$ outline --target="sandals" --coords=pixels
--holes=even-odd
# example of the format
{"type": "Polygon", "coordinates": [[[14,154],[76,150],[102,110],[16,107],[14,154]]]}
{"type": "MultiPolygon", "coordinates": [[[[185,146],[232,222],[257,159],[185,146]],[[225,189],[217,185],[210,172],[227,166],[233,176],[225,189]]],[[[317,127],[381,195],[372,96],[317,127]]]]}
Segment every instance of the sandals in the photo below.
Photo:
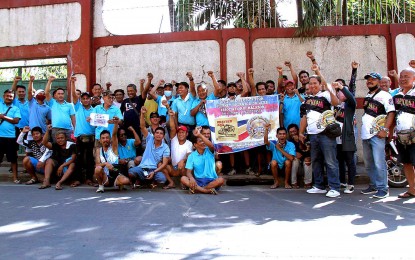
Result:
{"type": "Polygon", "coordinates": [[[55,188],[55,190],[62,190],[63,189],[61,185],[56,185],[55,188]]]}
{"type": "Polygon", "coordinates": [[[211,188],[213,189],[210,189],[210,194],[214,195],[218,195],[218,193],[215,188],[211,188]]]}
{"type": "Polygon", "coordinates": [[[299,185],[298,187],[297,183],[295,183],[291,185],[293,189],[299,189],[299,185]]]}
{"type": "Polygon", "coordinates": [[[415,194],[413,194],[407,191],[408,192],[403,193],[398,195],[398,198],[414,198],[415,196],[415,194]]]}
{"type": "Polygon", "coordinates": [[[30,181],[25,182],[25,185],[30,185],[39,183],[39,181],[35,179],[31,178],[33,179],[28,180],[30,181]]]}
{"type": "Polygon", "coordinates": [[[279,188],[279,184],[277,183],[278,184],[274,184],[269,188],[271,189],[275,189],[279,188]]]}
{"type": "Polygon", "coordinates": [[[42,185],[37,189],[46,189],[51,187],[51,185],[42,185]]]}
{"type": "Polygon", "coordinates": [[[21,184],[21,180],[20,180],[17,179],[13,181],[15,184],[21,184]]]}

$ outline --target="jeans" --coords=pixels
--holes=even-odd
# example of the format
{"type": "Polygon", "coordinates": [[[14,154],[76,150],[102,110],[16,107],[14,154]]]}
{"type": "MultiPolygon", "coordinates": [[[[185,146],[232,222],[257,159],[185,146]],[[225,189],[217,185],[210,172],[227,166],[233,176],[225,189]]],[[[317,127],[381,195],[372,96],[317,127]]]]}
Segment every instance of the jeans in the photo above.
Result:
{"type": "Polygon", "coordinates": [[[342,151],[342,145],[338,143],[337,148],[337,157],[339,165],[340,182],[342,183],[346,183],[346,171],[345,166],[347,166],[348,171],[348,175],[347,184],[352,185],[354,185],[354,181],[356,174],[355,152],[353,151],[342,151]]]}
{"type": "Polygon", "coordinates": [[[323,173],[324,172],[323,168],[325,163],[327,171],[327,176],[329,188],[332,190],[340,191],[339,171],[338,166],[338,162],[336,156],[336,139],[332,139],[328,137],[323,134],[310,134],[311,154],[312,168],[314,180],[314,187],[321,189],[325,189],[323,173]]]}
{"type": "Polygon", "coordinates": [[[363,157],[366,171],[370,179],[370,187],[387,192],[388,190],[388,186],[387,169],[385,157],[385,139],[378,138],[377,136],[372,137],[372,138],[362,141],[363,145],[363,157]]]}
{"type": "MultiPolygon", "coordinates": [[[[144,169],[138,166],[131,168],[128,171],[128,173],[134,175],[134,176],[139,178],[142,181],[150,181],[146,178],[148,177],[144,175],[144,169]]],[[[165,176],[162,172],[155,172],[153,179],[158,183],[165,183],[167,180],[165,176]]],[[[149,173],[151,172],[156,169],[146,169],[148,174],[149,173]]]]}

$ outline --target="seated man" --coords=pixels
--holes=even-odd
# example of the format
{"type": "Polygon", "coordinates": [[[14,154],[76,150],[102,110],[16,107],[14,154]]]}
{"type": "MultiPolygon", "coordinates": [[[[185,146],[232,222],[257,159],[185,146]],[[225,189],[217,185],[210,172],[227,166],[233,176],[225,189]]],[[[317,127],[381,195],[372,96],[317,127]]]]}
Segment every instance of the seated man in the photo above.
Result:
{"type": "Polygon", "coordinates": [[[274,180],[274,184],[269,188],[274,189],[279,188],[278,177],[278,169],[285,170],[285,189],[291,189],[292,187],[289,183],[292,165],[292,161],[294,160],[296,154],[295,151],[295,147],[293,143],[287,141],[287,133],[285,128],[281,127],[277,129],[277,142],[275,145],[268,140],[268,132],[271,125],[269,123],[265,129],[264,138],[264,142],[267,147],[272,153],[271,169],[274,180]]]}
{"type": "Polygon", "coordinates": [[[137,166],[141,161],[141,156],[137,156],[136,153],[136,149],[141,143],[140,137],[138,135],[132,126],[131,126],[127,129],[132,132],[134,136],[134,139],[127,139],[126,131],[122,128],[118,130],[118,138],[119,142],[118,147],[119,160],[119,164],[125,166],[124,168],[127,169],[137,166]]]}
{"type": "Polygon", "coordinates": [[[118,141],[117,137],[119,118],[117,117],[113,117],[114,125],[113,131],[111,136],[109,130],[104,130],[100,133],[100,137],[99,141],[102,147],[97,149],[95,153],[95,160],[96,164],[95,171],[95,176],[98,182],[98,186],[97,193],[103,193],[105,185],[106,187],[112,186],[117,187],[122,190],[124,185],[130,185],[130,180],[126,176],[122,175],[118,167],[118,141]]]}
{"type": "Polygon", "coordinates": [[[39,127],[35,127],[31,130],[32,138],[34,140],[27,140],[27,134],[30,130],[29,126],[25,126],[19,136],[17,140],[18,144],[27,148],[31,150],[32,156],[28,156],[24,157],[23,162],[24,167],[31,177],[31,179],[24,184],[29,185],[39,183],[39,181],[35,172],[38,172],[44,174],[45,162],[50,156],[52,152],[42,144],[43,136],[42,129],[39,127]]]}
{"type": "Polygon", "coordinates": [[[156,183],[165,183],[167,179],[166,175],[162,171],[167,165],[170,158],[170,150],[167,144],[163,141],[165,134],[164,128],[160,127],[156,128],[154,135],[147,130],[144,117],[147,111],[146,107],[142,107],[140,115],[140,126],[141,132],[147,143],[146,148],[143,154],[141,163],[137,166],[129,169],[128,173],[132,183],[135,183],[138,177],[140,183],[143,182],[151,182],[151,187],[154,188],[158,185],[156,183]]]}
{"type": "Polygon", "coordinates": [[[199,129],[195,129],[191,138],[193,144],[196,150],[191,153],[188,158],[186,164],[187,174],[181,178],[181,183],[187,187],[191,193],[200,192],[198,193],[212,194],[217,195],[217,190],[224,184],[224,180],[222,177],[218,177],[215,171],[214,146],[205,136],[201,134],[199,129]]]}
{"type": "Polygon", "coordinates": [[[45,177],[43,183],[38,189],[45,189],[51,187],[50,183],[50,179],[53,173],[56,173],[57,177],[60,177],[60,180],[56,183],[55,190],[62,190],[62,183],[67,180],[74,171],[75,167],[76,151],[76,144],[67,140],[66,131],[56,131],[55,137],[56,143],[49,142],[49,133],[52,129],[52,125],[48,125],[48,130],[45,134],[42,142],[45,147],[52,150],[52,154],[50,158],[46,160],[45,171],[45,177]]]}
{"type": "MultiPolygon", "coordinates": [[[[166,134],[165,135],[163,139],[166,144],[170,147],[170,137],[168,133],[167,129],[165,125],[160,124],[161,120],[161,119],[160,115],[156,112],[152,112],[151,114],[150,112],[150,120],[151,124],[147,127],[148,132],[153,134],[154,136],[155,130],[159,127],[165,128],[164,129],[166,134]]],[[[145,150],[146,146],[146,142],[145,139],[142,139],[141,142],[142,149],[145,150]]],[[[165,105],[168,107],[168,104],[165,105]]]]}
{"type": "Polygon", "coordinates": [[[185,167],[188,155],[193,151],[193,146],[191,142],[187,138],[188,134],[188,130],[186,126],[181,125],[177,127],[176,124],[176,119],[174,111],[169,110],[170,124],[171,149],[171,164],[166,167],[167,172],[166,176],[169,183],[168,185],[164,187],[165,189],[174,188],[174,183],[169,176],[186,176],[185,167]]]}
{"type": "MultiPolygon", "coordinates": [[[[222,175],[222,167],[223,169],[222,163],[219,159],[219,156],[215,150],[214,156],[215,154],[215,170],[217,174],[218,175],[222,175]]],[[[209,126],[207,125],[205,125],[201,127],[201,134],[206,137],[210,142],[211,140],[211,131],[209,126]]]]}
{"type": "Polygon", "coordinates": [[[303,163],[304,173],[304,188],[308,189],[312,187],[312,171],[311,160],[310,149],[309,145],[304,144],[299,141],[299,127],[295,124],[290,124],[287,129],[289,137],[288,140],[294,144],[296,150],[296,154],[295,158],[292,163],[291,179],[291,183],[294,189],[299,187],[297,180],[297,176],[301,163],[303,163]]]}

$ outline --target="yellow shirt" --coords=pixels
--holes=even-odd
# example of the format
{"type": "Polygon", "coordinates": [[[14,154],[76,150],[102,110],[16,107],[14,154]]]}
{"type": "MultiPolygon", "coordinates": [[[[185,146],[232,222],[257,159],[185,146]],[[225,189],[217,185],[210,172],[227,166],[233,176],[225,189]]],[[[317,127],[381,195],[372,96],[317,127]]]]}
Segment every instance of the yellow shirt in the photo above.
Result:
{"type": "Polygon", "coordinates": [[[158,110],[158,104],[153,100],[146,99],[145,104],[144,102],[144,106],[147,110],[147,114],[146,112],[145,118],[147,125],[151,125],[150,118],[150,114],[153,112],[157,112],[158,110]]]}

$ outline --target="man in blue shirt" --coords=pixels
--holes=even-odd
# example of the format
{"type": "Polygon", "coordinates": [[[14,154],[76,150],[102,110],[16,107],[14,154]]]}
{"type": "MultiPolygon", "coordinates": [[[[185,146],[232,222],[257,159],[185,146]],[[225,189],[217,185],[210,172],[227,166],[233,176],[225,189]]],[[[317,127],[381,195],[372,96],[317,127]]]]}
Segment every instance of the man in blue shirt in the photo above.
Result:
{"type": "MultiPolygon", "coordinates": [[[[33,95],[33,83],[35,79],[34,75],[30,77],[28,88],[29,112],[29,124],[30,130],[37,126],[41,128],[44,134],[47,130],[47,126],[51,118],[51,108],[44,102],[46,97],[44,90],[38,89],[33,95]]],[[[28,136],[28,140],[32,140],[30,136],[28,136]]],[[[30,133],[29,131],[29,135],[31,135],[30,133]]]]}
{"type": "Polygon", "coordinates": [[[280,104],[280,125],[282,125],[286,128],[291,124],[296,124],[298,127],[300,124],[300,107],[304,99],[299,93],[295,86],[295,82],[291,80],[285,81],[285,86],[286,94],[281,95],[280,104]]]}
{"type": "Polygon", "coordinates": [[[100,126],[96,127],[95,132],[95,139],[98,140],[100,139],[100,134],[103,130],[107,130],[110,132],[110,136],[111,136],[113,131],[114,125],[114,120],[112,119],[116,118],[120,120],[120,121],[124,119],[119,108],[114,105],[113,106],[113,101],[115,98],[114,94],[109,90],[107,90],[102,92],[104,103],[105,104],[101,104],[94,107],[93,113],[100,114],[108,114],[109,116],[108,127],[104,127],[100,126]]]}
{"type": "Polygon", "coordinates": [[[137,166],[129,169],[128,171],[131,182],[135,184],[138,177],[139,182],[151,182],[151,187],[154,188],[158,185],[155,183],[165,183],[167,179],[165,175],[162,171],[167,165],[169,161],[170,157],[170,150],[167,144],[163,141],[165,133],[166,135],[164,128],[160,127],[156,128],[154,135],[148,132],[145,123],[145,119],[144,117],[147,111],[145,107],[142,107],[140,112],[140,126],[141,132],[147,143],[146,148],[143,154],[141,163],[137,166]]]}
{"type": "Polygon", "coordinates": [[[188,156],[185,168],[186,168],[186,176],[182,176],[181,182],[184,186],[189,187],[190,194],[195,192],[208,194],[212,194],[217,195],[217,190],[224,184],[224,180],[222,177],[218,177],[215,170],[214,147],[211,141],[201,134],[200,129],[195,129],[191,138],[191,140],[196,150],[188,156]]]}
{"type": "Polygon", "coordinates": [[[272,153],[271,169],[274,180],[274,184],[269,188],[274,189],[279,188],[278,173],[279,170],[285,170],[285,189],[291,189],[292,187],[289,183],[290,179],[292,164],[296,154],[295,145],[291,142],[287,141],[287,132],[285,128],[281,127],[277,129],[277,142],[275,145],[268,140],[269,129],[271,125],[269,124],[265,127],[264,138],[264,142],[268,150],[270,150],[272,153]]]}
{"type": "Polygon", "coordinates": [[[70,77],[72,98],[75,108],[75,117],[77,122],[74,133],[76,139],[77,153],[76,161],[75,180],[71,186],[76,186],[85,181],[86,185],[94,186],[93,180],[94,168],[94,161],[90,159],[93,158],[93,154],[95,135],[95,127],[91,126],[87,120],[93,110],[91,96],[88,92],[81,93],[80,98],[78,96],[76,92],[75,81],[76,83],[76,77],[70,77]]]}
{"type": "Polygon", "coordinates": [[[0,156],[6,155],[7,161],[11,163],[11,167],[13,175],[13,180],[15,184],[20,184],[20,180],[18,180],[17,169],[17,150],[10,148],[15,147],[16,143],[16,137],[15,126],[20,120],[21,116],[19,108],[12,104],[14,97],[14,92],[11,90],[5,90],[3,97],[3,101],[0,101],[0,156]]]}
{"type": "MultiPolygon", "coordinates": [[[[158,95],[156,92],[156,88],[153,88],[149,93],[150,96],[157,102],[158,106],[158,113],[161,119],[161,121],[166,122],[169,120],[168,109],[168,107],[171,107],[173,102],[175,99],[173,95],[172,96],[173,85],[170,83],[165,83],[163,87],[163,95],[158,95]],[[167,107],[165,104],[167,101],[167,107]]],[[[165,80],[161,80],[158,84],[163,84],[165,80]]]]}
{"type": "Polygon", "coordinates": [[[191,116],[194,116],[196,119],[196,126],[200,126],[209,125],[209,124],[206,111],[206,101],[209,100],[215,100],[216,98],[212,93],[208,96],[208,91],[206,85],[202,84],[199,84],[197,88],[197,93],[199,97],[195,99],[194,100],[191,107],[191,116]]]}
{"type": "Polygon", "coordinates": [[[172,105],[172,109],[176,114],[178,121],[178,125],[184,125],[190,130],[195,129],[195,118],[191,114],[192,105],[196,95],[195,85],[194,80],[191,73],[189,72],[185,75],[187,75],[190,81],[190,85],[186,82],[182,82],[178,83],[177,92],[179,96],[175,100],[172,105]],[[188,91],[190,87],[190,92],[188,91]]]}
{"type": "Polygon", "coordinates": [[[52,138],[54,142],[56,141],[55,136],[58,131],[64,131],[68,140],[69,140],[76,126],[76,122],[75,113],[74,107],[72,103],[69,103],[64,100],[64,89],[59,88],[53,92],[53,99],[50,93],[52,83],[55,79],[55,76],[50,76],[46,85],[45,90],[46,100],[48,101],[52,111],[52,138]]]}
{"type": "Polygon", "coordinates": [[[137,156],[136,152],[136,148],[141,144],[141,142],[140,138],[131,125],[128,129],[128,130],[132,132],[134,136],[134,139],[127,139],[126,129],[120,128],[118,131],[118,139],[119,141],[118,146],[119,164],[124,165],[125,165],[125,169],[128,169],[137,166],[141,161],[141,156],[137,156]]]}
{"type": "Polygon", "coordinates": [[[21,79],[21,77],[20,76],[16,76],[13,81],[12,90],[13,91],[15,92],[15,96],[13,101],[13,105],[18,107],[20,109],[21,117],[22,117],[19,122],[16,126],[17,127],[21,130],[26,126],[29,126],[29,103],[27,99],[26,98],[26,87],[22,85],[18,85],[18,83],[21,79]]]}

